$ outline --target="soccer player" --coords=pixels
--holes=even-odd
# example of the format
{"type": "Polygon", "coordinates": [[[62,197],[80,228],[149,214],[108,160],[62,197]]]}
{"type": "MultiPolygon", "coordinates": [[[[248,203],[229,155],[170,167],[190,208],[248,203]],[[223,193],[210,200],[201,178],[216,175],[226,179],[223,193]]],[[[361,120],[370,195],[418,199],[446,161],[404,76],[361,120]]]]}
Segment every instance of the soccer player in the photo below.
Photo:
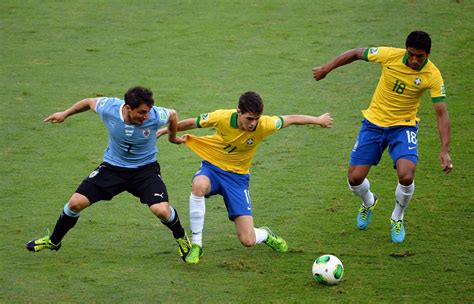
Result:
{"type": "Polygon", "coordinates": [[[155,133],[161,127],[167,124],[168,137],[169,141],[176,144],[180,144],[185,140],[176,135],[178,118],[175,110],[154,106],[153,92],[143,87],[133,87],[126,91],[124,101],[117,98],[86,98],[76,103],[64,111],[55,113],[47,117],[44,122],[61,123],[69,116],[89,110],[98,113],[108,130],[109,136],[108,145],[104,152],[104,161],[85,178],[65,205],[52,234],[42,238],[34,239],[27,243],[26,247],[29,251],[38,252],[44,249],[59,250],[64,236],[78,221],[81,211],[95,203],[102,200],[110,200],[119,193],[126,191],[139,198],[142,203],[147,205],[152,213],[160,219],[162,223],[170,229],[178,245],[179,255],[184,259],[190,250],[190,242],[181,224],[176,210],[169,205],[167,189],[160,174],[160,167],[157,161],[157,150],[155,133]]]}
{"type": "MultiPolygon", "coordinates": [[[[178,132],[198,128],[215,128],[214,135],[198,137],[193,135],[184,135],[185,144],[199,156],[203,159],[201,166],[194,176],[192,183],[192,191],[190,195],[190,226],[192,234],[191,239],[192,247],[185,261],[189,264],[198,264],[202,254],[202,238],[205,210],[205,198],[218,194],[223,197],[228,213],[228,218],[234,222],[239,240],[243,246],[251,247],[257,244],[264,243],[278,252],[286,252],[288,248],[286,241],[272,232],[268,227],[254,228],[249,190],[249,167],[258,146],[264,138],[283,128],[293,125],[318,125],[325,128],[331,128],[333,120],[330,114],[326,113],[318,117],[303,115],[269,116],[262,115],[264,106],[262,98],[256,92],[246,92],[239,97],[238,109],[218,110],[213,112],[202,114],[195,118],[186,119],[178,123],[178,132]]],[[[169,132],[165,128],[157,131],[157,137],[169,132]]]]}
{"type": "Polygon", "coordinates": [[[420,98],[424,91],[429,89],[437,119],[437,123],[441,144],[439,159],[442,170],[448,173],[454,168],[449,154],[450,134],[450,125],[445,98],[445,88],[440,71],[429,59],[431,44],[430,36],[426,32],[420,31],[414,31],[407,36],[405,49],[388,47],[357,48],[344,52],[328,63],[321,67],[313,67],[313,76],[316,81],[322,80],[328,73],[337,68],[357,60],[363,60],[382,64],[381,76],[368,109],[362,111],[364,117],[359,134],[352,149],[348,174],[348,186],[351,191],[363,200],[357,218],[357,225],[360,230],[366,230],[371,220],[371,216],[377,203],[377,197],[370,189],[370,184],[367,178],[371,166],[378,164],[384,151],[387,147],[398,176],[398,182],[395,192],[395,205],[391,217],[391,238],[393,243],[401,243],[405,240],[404,217],[404,212],[414,192],[414,177],[418,156],[417,134],[419,120],[416,116],[420,103],[420,98]]]}

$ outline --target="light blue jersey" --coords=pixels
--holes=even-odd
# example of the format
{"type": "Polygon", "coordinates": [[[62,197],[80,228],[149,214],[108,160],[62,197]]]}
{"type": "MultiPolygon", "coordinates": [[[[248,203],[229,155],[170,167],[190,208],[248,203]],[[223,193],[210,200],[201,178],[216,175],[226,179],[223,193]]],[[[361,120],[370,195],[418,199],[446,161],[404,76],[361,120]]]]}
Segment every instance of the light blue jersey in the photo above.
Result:
{"type": "Polygon", "coordinates": [[[122,99],[104,97],[97,100],[96,111],[100,116],[108,130],[109,134],[109,138],[108,145],[104,152],[104,161],[114,166],[129,168],[136,168],[157,161],[156,131],[169,122],[169,110],[161,107],[153,106],[149,114],[148,118],[142,125],[125,123],[122,114],[122,109],[125,104],[122,99]]]}

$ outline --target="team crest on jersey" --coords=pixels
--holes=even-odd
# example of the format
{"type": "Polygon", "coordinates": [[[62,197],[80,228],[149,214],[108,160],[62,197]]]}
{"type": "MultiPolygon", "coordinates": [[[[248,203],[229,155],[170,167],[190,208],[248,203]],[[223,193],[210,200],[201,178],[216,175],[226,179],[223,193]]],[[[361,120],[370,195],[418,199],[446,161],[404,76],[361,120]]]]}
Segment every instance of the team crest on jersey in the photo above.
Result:
{"type": "Polygon", "coordinates": [[[370,49],[369,47],[369,53],[373,55],[379,54],[378,53],[379,48],[375,47],[371,47],[370,49]]]}
{"type": "Polygon", "coordinates": [[[208,120],[209,116],[209,113],[206,113],[201,115],[201,120],[204,121],[208,120]]]}
{"type": "Polygon", "coordinates": [[[247,145],[252,145],[254,143],[254,139],[253,138],[249,138],[247,141],[247,145]]]}
{"type": "Polygon", "coordinates": [[[146,128],[148,129],[144,129],[142,132],[144,137],[149,137],[150,133],[151,133],[150,129],[146,128]]]}
{"type": "Polygon", "coordinates": [[[422,80],[418,77],[417,76],[414,82],[414,84],[419,85],[420,85],[422,81],[420,81],[422,80]]]}

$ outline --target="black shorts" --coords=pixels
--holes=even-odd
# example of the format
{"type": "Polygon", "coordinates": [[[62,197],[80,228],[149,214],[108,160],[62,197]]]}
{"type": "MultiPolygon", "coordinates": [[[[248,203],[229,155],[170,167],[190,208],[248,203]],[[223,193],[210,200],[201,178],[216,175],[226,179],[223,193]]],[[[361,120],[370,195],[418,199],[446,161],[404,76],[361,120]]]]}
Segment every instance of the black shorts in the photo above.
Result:
{"type": "Polygon", "coordinates": [[[157,203],[168,202],[168,196],[166,187],[161,177],[159,164],[156,162],[148,164],[138,168],[126,168],[113,166],[105,162],[100,165],[84,179],[77,189],[76,192],[87,197],[91,204],[101,200],[110,200],[115,196],[122,192],[126,191],[139,198],[141,202],[150,206],[157,203]]]}

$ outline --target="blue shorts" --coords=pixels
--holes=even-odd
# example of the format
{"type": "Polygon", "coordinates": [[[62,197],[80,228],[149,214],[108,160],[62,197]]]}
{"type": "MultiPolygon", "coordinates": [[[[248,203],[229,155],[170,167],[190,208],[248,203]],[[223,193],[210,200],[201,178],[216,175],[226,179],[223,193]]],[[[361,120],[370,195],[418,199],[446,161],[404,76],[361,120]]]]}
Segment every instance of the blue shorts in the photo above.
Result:
{"type": "Polygon", "coordinates": [[[387,147],[396,169],[396,161],[401,158],[409,160],[416,164],[418,160],[418,151],[417,140],[418,124],[415,126],[404,126],[380,127],[364,119],[362,123],[358,137],[351,152],[350,165],[378,165],[383,153],[387,147]]]}
{"type": "Polygon", "coordinates": [[[233,220],[235,218],[241,215],[252,215],[252,209],[249,191],[249,182],[250,174],[239,174],[223,170],[206,161],[202,161],[201,167],[195,174],[193,178],[197,176],[203,175],[209,178],[211,185],[211,190],[207,197],[219,194],[224,198],[224,200],[228,214],[229,219],[233,220]]]}

